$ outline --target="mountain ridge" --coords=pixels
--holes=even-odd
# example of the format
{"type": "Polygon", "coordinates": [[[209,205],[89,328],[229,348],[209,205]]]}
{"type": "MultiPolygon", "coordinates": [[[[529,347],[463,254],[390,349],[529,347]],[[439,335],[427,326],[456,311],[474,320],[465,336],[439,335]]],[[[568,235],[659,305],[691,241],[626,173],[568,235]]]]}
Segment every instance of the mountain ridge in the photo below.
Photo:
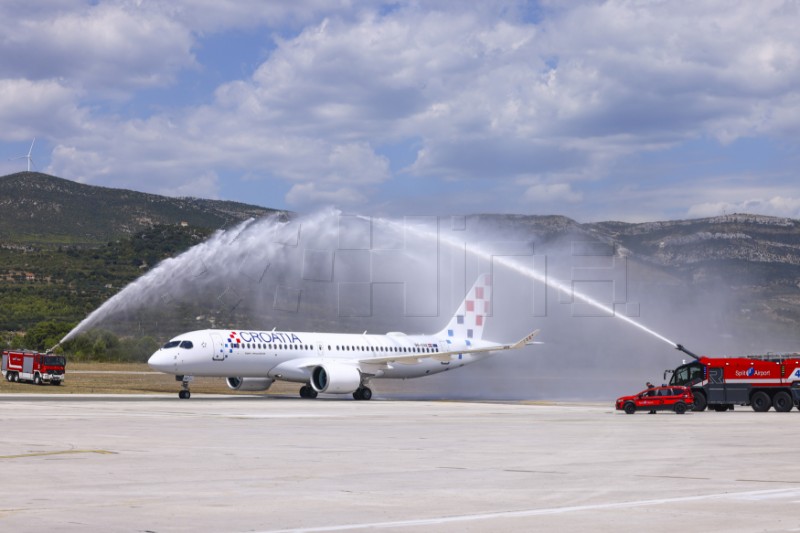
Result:
{"type": "Polygon", "coordinates": [[[0,177],[0,244],[15,245],[29,244],[47,247],[62,245],[97,245],[134,234],[154,225],[186,223],[191,226],[215,229],[237,223],[244,220],[283,212],[278,210],[230,201],[169,197],[123,189],[117,189],[83,184],[38,172],[21,172],[0,177]]]}

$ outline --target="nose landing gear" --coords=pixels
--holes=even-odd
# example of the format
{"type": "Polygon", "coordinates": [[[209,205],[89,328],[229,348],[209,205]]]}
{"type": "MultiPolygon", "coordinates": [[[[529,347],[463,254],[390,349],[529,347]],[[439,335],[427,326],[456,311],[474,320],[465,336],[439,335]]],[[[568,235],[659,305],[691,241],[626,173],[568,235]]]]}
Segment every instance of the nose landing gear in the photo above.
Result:
{"type": "Polygon", "coordinates": [[[176,376],[176,380],[182,381],[182,388],[179,392],[178,395],[180,399],[188,399],[191,397],[191,393],[189,389],[189,383],[193,380],[193,376],[176,376]]]}

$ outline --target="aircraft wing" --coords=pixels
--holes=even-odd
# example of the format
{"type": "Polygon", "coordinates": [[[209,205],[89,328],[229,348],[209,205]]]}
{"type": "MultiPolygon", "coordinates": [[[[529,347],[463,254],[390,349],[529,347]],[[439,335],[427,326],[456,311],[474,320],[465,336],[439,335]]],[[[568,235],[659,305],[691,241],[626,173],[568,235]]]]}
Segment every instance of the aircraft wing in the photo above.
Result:
{"type": "Polygon", "coordinates": [[[435,353],[397,354],[390,356],[360,359],[359,362],[366,364],[384,364],[388,363],[411,364],[419,363],[423,359],[431,358],[438,361],[445,362],[451,361],[451,356],[460,354],[490,352],[508,350],[518,349],[533,343],[533,339],[541,332],[537,329],[526,336],[516,343],[510,344],[485,346],[478,348],[474,348],[435,353]]]}

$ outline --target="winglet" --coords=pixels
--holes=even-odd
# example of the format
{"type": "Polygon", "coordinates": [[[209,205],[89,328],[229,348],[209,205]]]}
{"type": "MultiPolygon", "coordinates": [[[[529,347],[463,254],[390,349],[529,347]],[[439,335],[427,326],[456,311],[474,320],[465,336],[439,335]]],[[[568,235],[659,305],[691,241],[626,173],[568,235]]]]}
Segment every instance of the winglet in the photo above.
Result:
{"type": "Polygon", "coordinates": [[[530,345],[533,344],[533,340],[540,332],[539,328],[532,332],[522,339],[516,343],[512,345],[510,349],[517,349],[521,348],[526,345],[530,345]]]}

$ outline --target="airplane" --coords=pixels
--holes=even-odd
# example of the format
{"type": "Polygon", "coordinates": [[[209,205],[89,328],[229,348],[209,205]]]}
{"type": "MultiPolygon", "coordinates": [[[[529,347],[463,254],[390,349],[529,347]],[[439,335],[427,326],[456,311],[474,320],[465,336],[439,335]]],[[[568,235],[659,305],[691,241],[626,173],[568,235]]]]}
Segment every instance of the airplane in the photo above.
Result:
{"type": "Polygon", "coordinates": [[[481,360],[495,352],[518,349],[531,344],[540,331],[535,330],[514,344],[497,344],[481,338],[487,319],[491,317],[491,296],[492,280],[490,274],[481,274],[445,328],[432,335],[410,335],[400,332],[390,332],[384,335],[297,332],[287,331],[255,331],[210,329],[188,332],[171,339],[149,358],[148,365],[154,370],[176,376],[176,381],[183,382],[178,398],[187,399],[191,396],[189,384],[196,376],[226,377],[228,388],[241,391],[266,391],[276,379],[302,384],[299,393],[301,398],[316,398],[319,393],[350,394],[357,400],[370,400],[373,392],[368,385],[370,380],[382,378],[405,379],[435,374],[481,360]]]}

